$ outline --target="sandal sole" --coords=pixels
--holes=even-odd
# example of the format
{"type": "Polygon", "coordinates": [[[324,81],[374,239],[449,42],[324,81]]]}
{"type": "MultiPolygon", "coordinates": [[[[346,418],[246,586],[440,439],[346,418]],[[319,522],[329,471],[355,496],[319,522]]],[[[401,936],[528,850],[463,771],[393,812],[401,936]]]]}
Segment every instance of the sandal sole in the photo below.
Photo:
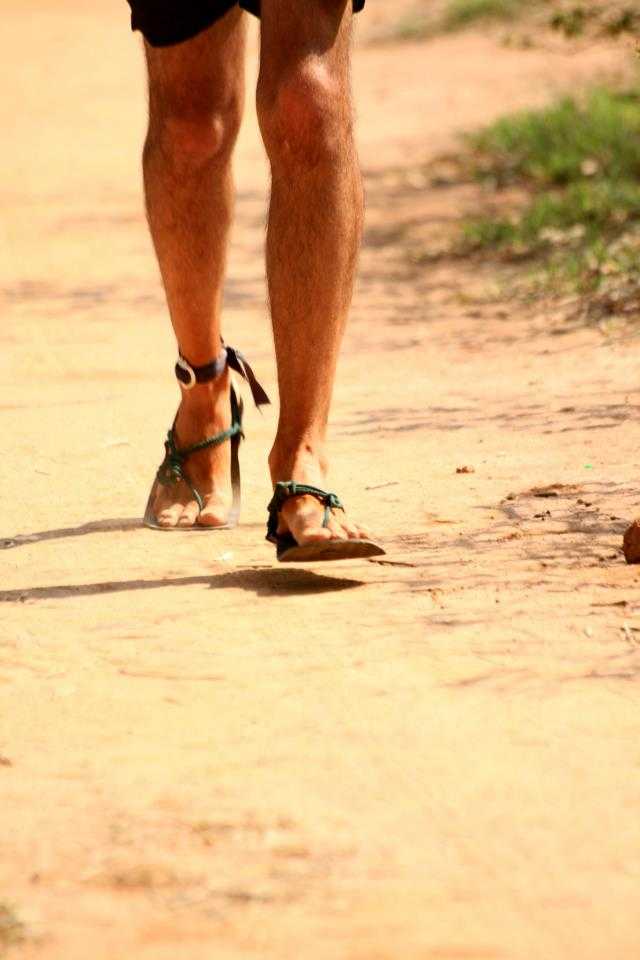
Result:
{"type": "Polygon", "coordinates": [[[365,559],[370,557],[383,555],[387,552],[376,542],[369,540],[330,540],[301,545],[290,546],[278,552],[278,561],[285,563],[322,562],[356,559],[365,559]]]}

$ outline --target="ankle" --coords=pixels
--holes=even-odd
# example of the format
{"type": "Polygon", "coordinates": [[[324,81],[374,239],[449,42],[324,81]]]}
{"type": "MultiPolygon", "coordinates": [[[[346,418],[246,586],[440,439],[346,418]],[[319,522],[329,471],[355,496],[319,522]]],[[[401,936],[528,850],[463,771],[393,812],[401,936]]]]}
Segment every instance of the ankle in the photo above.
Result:
{"type": "Polygon", "coordinates": [[[272,482],[293,480],[317,485],[323,481],[328,468],[328,464],[323,443],[306,441],[299,442],[294,445],[283,445],[277,438],[269,455],[268,461],[272,482]]]}

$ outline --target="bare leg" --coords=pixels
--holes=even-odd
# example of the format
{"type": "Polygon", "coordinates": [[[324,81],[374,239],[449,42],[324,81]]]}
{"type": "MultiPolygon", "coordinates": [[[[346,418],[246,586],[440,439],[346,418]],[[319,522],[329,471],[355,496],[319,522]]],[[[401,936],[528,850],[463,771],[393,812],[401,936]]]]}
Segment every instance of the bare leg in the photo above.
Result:
{"type": "MultiPolygon", "coordinates": [[[[148,219],[165,289],[171,319],[181,353],[194,365],[207,364],[220,353],[220,313],[228,234],[233,204],[231,157],[240,122],[243,103],[245,28],[242,14],[236,9],[198,37],[173,47],[158,49],[146,46],[149,81],[149,126],[143,161],[148,219]]],[[[227,373],[210,384],[199,385],[183,393],[175,429],[180,445],[190,445],[230,426],[229,381],[227,373]]],[[[205,496],[205,507],[197,522],[217,526],[225,522],[231,501],[229,444],[199,453],[189,459],[189,474],[205,496]]],[[[192,526],[199,509],[185,483],[174,487],[161,487],[153,507],[161,525],[192,526]]]]}
{"type": "MultiPolygon", "coordinates": [[[[351,298],[362,223],[362,186],[352,131],[352,110],[349,77],[351,3],[343,0],[262,0],[262,42],[258,102],[260,123],[272,170],[272,188],[267,240],[267,270],[278,370],[281,409],[276,439],[269,459],[272,481],[294,480],[325,488],[325,439],[337,360],[351,298]]],[[[281,533],[289,529],[299,544],[331,537],[361,537],[367,533],[339,513],[328,530],[321,527],[323,508],[310,496],[291,499],[282,512],[281,533]]]]}

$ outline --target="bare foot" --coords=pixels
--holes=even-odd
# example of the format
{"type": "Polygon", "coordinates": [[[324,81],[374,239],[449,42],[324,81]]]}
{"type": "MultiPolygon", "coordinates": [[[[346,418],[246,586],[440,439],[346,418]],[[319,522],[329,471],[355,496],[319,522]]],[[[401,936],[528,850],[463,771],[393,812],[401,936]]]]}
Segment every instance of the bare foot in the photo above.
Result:
{"type": "MultiPolygon", "coordinates": [[[[225,525],[231,508],[232,498],[230,470],[231,446],[229,441],[190,455],[185,462],[184,472],[204,500],[204,507],[201,513],[192,492],[184,481],[171,485],[158,485],[153,508],[158,524],[163,527],[189,528],[196,525],[217,527],[225,525]]],[[[182,390],[182,398],[174,431],[178,448],[185,447],[222,432],[231,425],[230,396],[230,373],[226,370],[214,382],[195,386],[190,391],[182,390]]]]}
{"type": "MultiPolygon", "coordinates": [[[[278,535],[290,533],[299,545],[329,540],[370,539],[371,534],[368,528],[349,519],[344,511],[334,509],[326,527],[323,526],[325,508],[319,500],[309,494],[290,497],[283,506],[279,516],[278,535]]],[[[307,450],[298,451],[292,455],[282,455],[274,448],[269,458],[271,476],[274,487],[277,482],[294,481],[327,490],[326,479],[326,464],[323,458],[307,450]]]]}

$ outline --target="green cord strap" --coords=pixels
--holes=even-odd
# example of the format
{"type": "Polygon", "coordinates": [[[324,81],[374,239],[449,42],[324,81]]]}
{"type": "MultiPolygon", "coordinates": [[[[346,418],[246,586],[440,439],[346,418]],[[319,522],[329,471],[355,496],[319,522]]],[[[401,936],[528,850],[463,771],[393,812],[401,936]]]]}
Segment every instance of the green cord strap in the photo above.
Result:
{"type": "Polygon", "coordinates": [[[278,516],[285,502],[292,497],[308,495],[317,498],[324,506],[323,527],[327,527],[333,509],[344,509],[343,505],[337,495],[309,485],[289,481],[276,483],[273,497],[267,508],[269,516],[268,520],[267,539],[277,537],[278,516]]]}
{"type": "Polygon", "coordinates": [[[197,452],[219,445],[237,435],[242,435],[242,424],[237,420],[230,428],[214,436],[203,440],[190,446],[178,448],[175,442],[174,428],[172,427],[168,432],[165,444],[165,457],[157,472],[157,481],[164,486],[174,486],[183,480],[190,489],[201,511],[204,505],[203,498],[185,474],[184,465],[189,456],[197,452]]]}

